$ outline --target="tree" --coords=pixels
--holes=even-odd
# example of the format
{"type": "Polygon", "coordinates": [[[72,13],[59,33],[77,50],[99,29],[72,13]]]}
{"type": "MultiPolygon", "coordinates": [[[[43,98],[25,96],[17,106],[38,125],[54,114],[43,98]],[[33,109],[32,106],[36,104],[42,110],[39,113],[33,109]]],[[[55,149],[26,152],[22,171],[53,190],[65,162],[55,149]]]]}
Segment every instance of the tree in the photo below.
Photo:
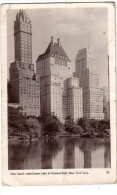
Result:
{"type": "Polygon", "coordinates": [[[75,128],[75,123],[73,119],[72,120],[71,116],[67,116],[69,117],[66,117],[64,127],[65,125],[65,131],[72,133],[73,133],[73,131],[75,128]]]}
{"type": "Polygon", "coordinates": [[[26,121],[27,130],[28,130],[30,134],[30,138],[34,137],[35,136],[39,138],[41,135],[41,126],[38,121],[35,117],[28,117],[28,119],[26,121]]]}
{"type": "Polygon", "coordinates": [[[85,118],[80,118],[78,121],[78,125],[83,128],[83,130],[89,131],[90,127],[90,120],[85,118]]]}
{"type": "Polygon", "coordinates": [[[90,128],[93,130],[97,131],[99,126],[99,121],[95,119],[90,119],[90,128]]]}
{"type": "Polygon", "coordinates": [[[76,133],[81,135],[83,132],[82,126],[81,128],[79,125],[76,125],[74,129],[75,132],[76,130],[76,133]]]}
{"type": "Polygon", "coordinates": [[[99,121],[99,129],[98,127],[99,131],[103,131],[102,132],[107,129],[110,129],[110,121],[108,120],[103,120],[99,121]]]}
{"type": "Polygon", "coordinates": [[[47,135],[51,134],[49,135],[55,134],[55,135],[59,133],[62,133],[64,129],[63,125],[57,117],[53,115],[48,115],[46,119],[45,120],[45,130],[44,134],[49,134],[47,135]]]}
{"type": "Polygon", "coordinates": [[[8,129],[10,130],[9,133],[13,135],[14,138],[16,132],[21,134],[22,136],[22,131],[26,131],[25,123],[26,117],[23,116],[22,111],[22,107],[18,107],[16,108],[9,106],[8,109],[8,129]],[[12,128],[12,132],[11,130],[12,128]]]}

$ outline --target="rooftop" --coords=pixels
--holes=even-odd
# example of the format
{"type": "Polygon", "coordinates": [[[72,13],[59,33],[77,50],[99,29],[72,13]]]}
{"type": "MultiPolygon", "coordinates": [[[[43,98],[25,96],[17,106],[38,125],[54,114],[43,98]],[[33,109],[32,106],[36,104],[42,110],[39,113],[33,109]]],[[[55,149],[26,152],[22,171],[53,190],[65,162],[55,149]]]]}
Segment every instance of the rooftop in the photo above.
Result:
{"type": "Polygon", "coordinates": [[[53,43],[53,37],[51,37],[51,40],[45,52],[46,53],[44,53],[40,55],[39,56],[37,60],[38,61],[48,56],[48,57],[53,56],[54,57],[58,57],[68,61],[70,61],[69,57],[67,55],[62,46],[61,47],[60,39],[57,39],[57,43],[53,43]]]}
{"type": "Polygon", "coordinates": [[[28,16],[26,12],[25,11],[20,9],[21,10],[17,13],[16,17],[16,21],[19,21],[27,23],[31,23],[31,21],[30,21],[28,16]]]}

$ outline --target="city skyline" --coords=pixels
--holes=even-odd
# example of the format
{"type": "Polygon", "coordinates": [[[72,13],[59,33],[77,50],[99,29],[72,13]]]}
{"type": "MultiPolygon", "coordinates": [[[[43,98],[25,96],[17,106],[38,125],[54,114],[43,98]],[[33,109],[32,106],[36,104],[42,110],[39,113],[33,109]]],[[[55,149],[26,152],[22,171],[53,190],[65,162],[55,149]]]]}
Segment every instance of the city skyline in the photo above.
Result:
{"type": "Polygon", "coordinates": [[[15,61],[11,63],[9,71],[10,75],[9,88],[9,103],[19,103],[23,108],[23,114],[36,116],[54,113],[62,123],[65,121],[66,117],[71,116],[74,121],[77,121],[78,118],[84,117],[89,119],[94,118],[99,120],[104,118],[103,109],[103,95],[99,88],[99,79],[98,75],[95,70],[95,58],[92,51],[88,44],[88,48],[81,49],[77,55],[75,59],[75,71],[73,75],[73,71],[71,61],[61,44],[60,39],[55,43],[52,35],[50,42],[45,52],[38,56],[36,63],[36,75],[34,70],[34,66],[32,63],[32,24],[30,18],[24,10],[20,10],[16,15],[16,19],[14,22],[14,39],[15,61]]]}
{"type": "MultiPolygon", "coordinates": [[[[75,67],[75,58],[78,51],[83,48],[88,46],[88,42],[93,51],[95,58],[95,64],[96,70],[99,76],[100,83],[100,87],[108,86],[108,81],[107,83],[108,78],[107,69],[108,69],[107,60],[108,50],[107,46],[108,40],[107,15],[107,8],[85,8],[77,10],[78,9],[74,8],[74,13],[71,9],[67,9],[64,13],[64,9],[53,9],[55,10],[49,9],[40,9],[40,11],[36,10],[26,10],[29,17],[32,22],[32,61],[36,69],[36,62],[38,55],[44,52],[49,41],[51,36],[54,36],[55,43],[57,38],[60,38],[62,46],[63,46],[71,61],[73,71],[75,70],[74,65],[75,67]],[[47,20],[47,16],[48,17],[49,22],[43,22],[47,20]],[[87,17],[87,25],[85,20],[87,17]],[[101,54],[104,50],[103,55],[101,54]],[[89,33],[89,38],[87,37],[89,33]],[[94,38],[95,40],[95,45],[94,42],[94,38]],[[59,13],[59,17],[57,17],[58,15],[59,13]],[[101,18],[101,23],[100,21],[101,18]]],[[[14,43],[13,30],[15,15],[20,10],[9,10],[8,13],[8,27],[9,31],[8,36],[8,69],[10,64],[14,59],[14,51],[9,49],[14,43]]]]}
{"type": "Polygon", "coordinates": [[[7,76],[7,93],[8,137],[8,170],[43,169],[66,169],[74,169],[85,168],[83,169],[102,168],[111,168],[110,137],[111,137],[109,89],[107,88],[109,85],[109,60],[112,56],[108,52],[108,34],[108,8],[82,8],[79,6],[76,8],[60,8],[56,6],[51,8],[48,7],[40,9],[41,5],[39,9],[22,9],[7,11],[7,23],[7,55],[9,78],[7,76]],[[39,163],[35,163],[35,156],[38,162],[39,163]]]}

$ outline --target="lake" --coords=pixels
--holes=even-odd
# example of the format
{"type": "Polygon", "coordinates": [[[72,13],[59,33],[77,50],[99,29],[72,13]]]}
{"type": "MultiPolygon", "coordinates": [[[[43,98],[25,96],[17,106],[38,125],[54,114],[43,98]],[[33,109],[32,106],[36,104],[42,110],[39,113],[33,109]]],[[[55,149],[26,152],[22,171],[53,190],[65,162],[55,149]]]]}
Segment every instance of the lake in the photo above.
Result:
{"type": "Polygon", "coordinates": [[[110,168],[111,164],[110,153],[110,143],[109,138],[84,138],[78,137],[74,138],[66,137],[60,137],[58,138],[49,138],[41,139],[38,141],[30,142],[26,142],[18,144],[9,144],[8,149],[8,169],[11,170],[34,169],[56,169],[85,168],[110,168]]]}

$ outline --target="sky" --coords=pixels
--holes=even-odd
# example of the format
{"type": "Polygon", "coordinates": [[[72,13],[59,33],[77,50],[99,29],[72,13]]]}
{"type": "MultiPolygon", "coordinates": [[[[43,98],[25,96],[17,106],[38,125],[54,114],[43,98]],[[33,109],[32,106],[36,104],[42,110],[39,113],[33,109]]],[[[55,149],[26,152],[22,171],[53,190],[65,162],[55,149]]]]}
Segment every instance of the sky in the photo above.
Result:
{"type": "MultiPolygon", "coordinates": [[[[96,8],[90,8],[55,8],[27,9],[26,11],[32,23],[32,62],[36,67],[36,60],[40,54],[44,53],[49,43],[52,35],[55,43],[59,37],[62,46],[66,52],[71,61],[72,65],[72,70],[75,71],[75,59],[77,54],[80,49],[87,47],[91,47],[95,58],[95,65],[96,73],[98,74],[99,78],[100,87],[107,86],[108,84],[108,73],[107,75],[108,67],[108,63],[107,59],[108,51],[108,9],[105,7],[96,8]]],[[[7,26],[7,51],[8,55],[7,56],[8,67],[9,69],[10,63],[14,61],[14,21],[16,17],[16,13],[20,10],[8,9],[7,26]]]]}

